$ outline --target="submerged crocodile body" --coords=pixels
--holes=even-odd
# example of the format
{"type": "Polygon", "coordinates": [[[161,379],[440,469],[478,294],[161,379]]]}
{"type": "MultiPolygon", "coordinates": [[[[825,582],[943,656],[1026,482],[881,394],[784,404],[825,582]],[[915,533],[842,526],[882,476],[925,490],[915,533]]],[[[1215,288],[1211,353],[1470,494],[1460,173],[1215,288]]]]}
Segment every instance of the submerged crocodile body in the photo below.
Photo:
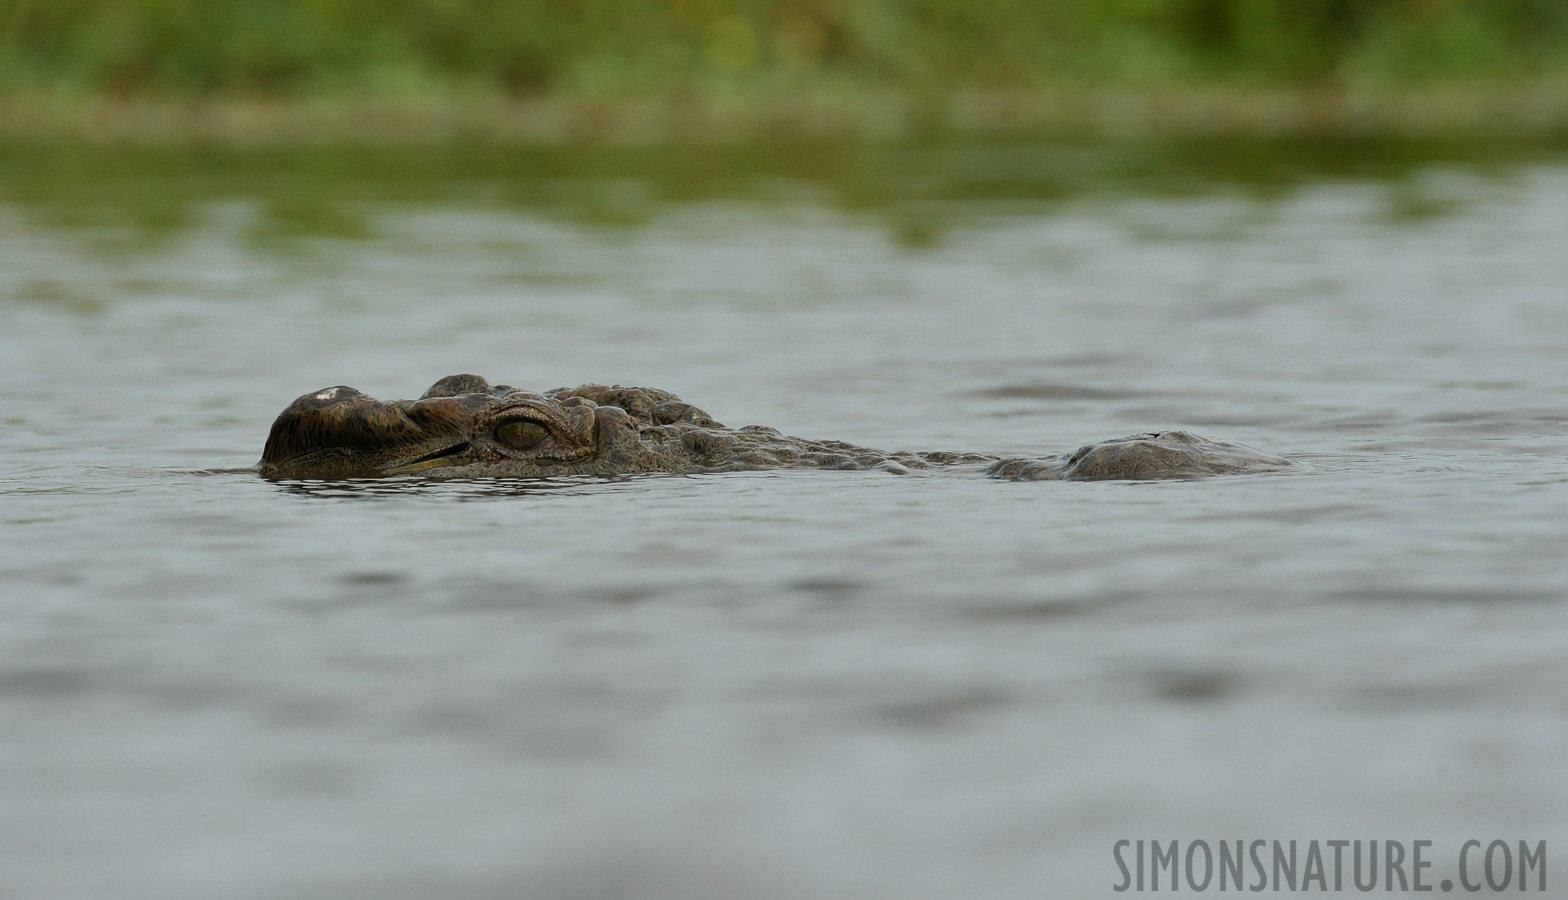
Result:
{"type": "Polygon", "coordinates": [[[727,472],[787,468],[904,470],[970,464],[992,476],[1012,480],[1084,480],[1193,478],[1207,475],[1262,472],[1291,467],[1291,462],[1241,445],[1178,431],[1141,434],[1085,446],[1073,453],[1030,459],[947,452],[888,452],[835,441],[817,441],[787,436],[761,425],[731,430],[669,392],[647,388],[593,385],[535,393],[489,383],[477,375],[443,377],[417,401],[379,401],[343,385],[298,397],[274,422],[258,470],[267,479],[329,480],[407,475],[448,478],[727,472]]]}

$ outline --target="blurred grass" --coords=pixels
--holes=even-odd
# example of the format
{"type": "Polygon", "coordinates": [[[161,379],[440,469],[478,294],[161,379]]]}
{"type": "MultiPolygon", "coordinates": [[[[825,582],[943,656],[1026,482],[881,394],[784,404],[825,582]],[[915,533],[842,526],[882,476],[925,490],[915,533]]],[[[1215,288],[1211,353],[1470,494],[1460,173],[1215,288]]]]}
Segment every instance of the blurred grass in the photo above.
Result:
{"type": "Polygon", "coordinates": [[[1336,125],[1398,132],[1425,122],[1560,128],[1568,117],[1568,0],[748,0],[0,0],[0,133],[95,132],[104,135],[254,134],[286,140],[322,134],[449,137],[469,134],[531,139],[749,132],[907,133],[925,128],[977,131],[1161,127],[1203,131],[1313,131],[1336,125]]]}

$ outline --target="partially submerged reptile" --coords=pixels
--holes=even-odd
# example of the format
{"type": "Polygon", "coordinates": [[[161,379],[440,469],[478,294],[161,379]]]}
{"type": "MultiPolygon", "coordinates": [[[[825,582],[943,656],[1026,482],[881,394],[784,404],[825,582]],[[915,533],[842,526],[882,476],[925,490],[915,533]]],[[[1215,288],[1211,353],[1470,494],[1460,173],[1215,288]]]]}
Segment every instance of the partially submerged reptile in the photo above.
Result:
{"type": "Polygon", "coordinates": [[[993,477],[1015,480],[1167,479],[1271,471],[1292,466],[1289,461],[1237,444],[1178,431],[1139,434],[1082,447],[1074,453],[1033,459],[946,452],[888,452],[840,442],[799,439],[759,425],[731,430],[669,392],[647,388],[593,385],[537,393],[491,384],[475,374],[443,377],[417,401],[379,401],[343,385],[298,397],[274,422],[259,465],[260,475],[270,479],[330,480],[408,475],[449,478],[728,472],[785,468],[909,470],[971,463],[993,477]]]}

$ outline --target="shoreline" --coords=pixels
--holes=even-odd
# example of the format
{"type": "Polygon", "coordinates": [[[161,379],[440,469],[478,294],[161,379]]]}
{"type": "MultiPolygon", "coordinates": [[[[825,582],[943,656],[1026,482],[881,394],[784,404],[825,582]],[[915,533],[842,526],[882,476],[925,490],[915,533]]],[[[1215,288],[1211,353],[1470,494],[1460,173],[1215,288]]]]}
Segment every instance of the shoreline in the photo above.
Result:
{"type": "Polygon", "coordinates": [[[605,101],[558,97],[519,100],[496,96],[278,100],[232,97],[198,99],[22,96],[0,96],[0,142],[15,144],[77,143],[142,146],[284,147],[330,145],[448,145],[475,143],[527,146],[685,144],[854,140],[897,141],[926,138],[1115,138],[1402,139],[1489,138],[1535,140],[1568,138],[1568,79],[1500,87],[1383,91],[1192,89],[1164,91],[1053,91],[957,94],[937,99],[869,92],[739,98],[698,96],[605,101]]]}

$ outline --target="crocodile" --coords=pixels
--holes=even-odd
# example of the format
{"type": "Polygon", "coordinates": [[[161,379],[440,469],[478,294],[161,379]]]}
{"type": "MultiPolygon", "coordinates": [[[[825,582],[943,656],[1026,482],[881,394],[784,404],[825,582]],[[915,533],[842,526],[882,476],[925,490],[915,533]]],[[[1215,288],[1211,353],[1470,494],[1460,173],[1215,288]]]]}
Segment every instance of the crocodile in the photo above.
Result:
{"type": "Polygon", "coordinates": [[[1212,475],[1269,472],[1293,467],[1290,461],[1238,444],[1179,431],[1137,434],[1042,458],[1009,458],[966,452],[889,452],[842,442],[791,437],[763,425],[729,429],[670,392],[656,389],[591,384],[539,393],[488,383],[483,377],[464,374],[441,378],[416,401],[379,401],[342,384],[304,395],[288,406],[273,423],[257,472],[270,480],[338,480],[403,476],[434,478],[541,477],[572,475],[613,476],[640,473],[715,473],[786,468],[907,471],[947,466],[970,466],[994,477],[1016,481],[1181,479],[1212,475]]]}

